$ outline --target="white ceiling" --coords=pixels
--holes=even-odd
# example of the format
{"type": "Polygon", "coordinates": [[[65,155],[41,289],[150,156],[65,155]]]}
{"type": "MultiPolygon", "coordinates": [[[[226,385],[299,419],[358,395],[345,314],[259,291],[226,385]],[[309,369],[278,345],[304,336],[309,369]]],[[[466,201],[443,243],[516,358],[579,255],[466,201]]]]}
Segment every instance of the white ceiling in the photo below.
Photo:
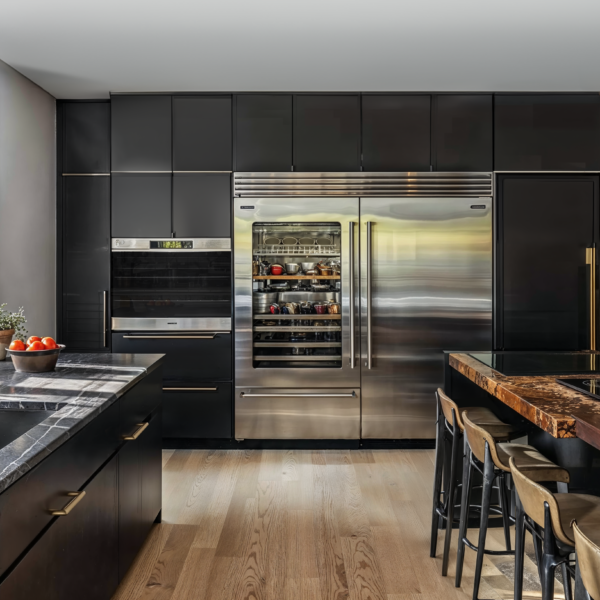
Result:
{"type": "Polygon", "coordinates": [[[202,91],[600,91],[600,1],[594,0],[317,0],[0,0],[0,58],[58,98],[106,98],[109,92],[202,91]]]}

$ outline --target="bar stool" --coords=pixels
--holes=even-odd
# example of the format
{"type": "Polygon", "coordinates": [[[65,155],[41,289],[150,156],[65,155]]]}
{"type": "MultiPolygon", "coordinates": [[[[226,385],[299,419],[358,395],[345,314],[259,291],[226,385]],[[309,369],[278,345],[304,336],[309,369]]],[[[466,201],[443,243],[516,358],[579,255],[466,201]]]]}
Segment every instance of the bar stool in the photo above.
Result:
{"type": "MultiPolygon", "coordinates": [[[[540,528],[532,531],[541,543],[541,555],[538,559],[539,563],[542,587],[542,600],[552,600],[554,596],[554,578],[556,567],[562,568],[566,600],[572,598],[570,582],[569,555],[574,552],[576,543],[572,525],[572,521],[577,521],[581,529],[595,532],[600,538],[600,497],[585,494],[563,493],[555,494],[535,481],[537,474],[531,472],[511,457],[509,465],[515,486],[525,515],[540,528]]],[[[516,541],[516,562],[519,566],[519,572],[515,566],[515,599],[518,591],[521,595],[522,583],[522,566],[524,550],[524,528],[529,528],[527,519],[519,514],[519,519],[523,521],[523,527],[520,527],[516,541]]]]}
{"type": "MultiPolygon", "coordinates": [[[[575,594],[576,598],[585,595],[578,592],[579,579],[584,587],[588,597],[590,596],[595,599],[600,598],[600,547],[586,536],[579,527],[575,520],[572,525],[574,536],[577,559],[576,589],[575,594]]],[[[600,541],[600,528],[593,530],[594,537],[596,541],[600,541]]]]}
{"type": "Polygon", "coordinates": [[[462,497],[455,585],[460,588],[464,559],[465,547],[468,546],[477,552],[474,580],[473,599],[477,600],[480,583],[484,554],[495,555],[511,555],[515,553],[511,548],[510,533],[511,520],[506,477],[510,470],[510,458],[521,468],[537,472],[535,476],[544,481],[568,481],[569,475],[565,469],[553,463],[531,446],[523,444],[505,443],[497,443],[493,436],[485,429],[475,424],[469,417],[469,412],[465,411],[462,415],[465,431],[466,442],[468,446],[464,461],[462,497]],[[499,479],[499,496],[504,522],[505,551],[494,551],[485,549],[493,483],[499,479]],[[483,475],[483,483],[480,528],[477,547],[466,537],[468,525],[468,510],[472,488],[473,474],[475,469],[483,475]]]}
{"type": "MultiPolygon", "coordinates": [[[[435,462],[430,554],[432,558],[436,556],[438,531],[441,520],[446,521],[446,529],[443,553],[442,568],[442,575],[446,577],[448,568],[450,546],[454,522],[455,496],[458,488],[459,454],[463,445],[463,435],[464,427],[458,406],[439,387],[436,393],[438,411],[436,442],[436,455],[435,462]]],[[[480,425],[484,426],[495,438],[502,441],[519,437],[523,433],[514,426],[504,423],[487,408],[478,407],[467,409],[472,420],[480,425]]]]}

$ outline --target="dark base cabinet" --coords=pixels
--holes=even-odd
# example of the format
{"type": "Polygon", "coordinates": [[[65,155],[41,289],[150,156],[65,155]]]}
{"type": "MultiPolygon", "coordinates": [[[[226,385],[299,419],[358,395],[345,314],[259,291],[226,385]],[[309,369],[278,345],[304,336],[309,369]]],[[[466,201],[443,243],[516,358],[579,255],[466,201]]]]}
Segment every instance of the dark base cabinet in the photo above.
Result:
{"type": "Polygon", "coordinates": [[[232,383],[200,383],[194,390],[189,390],[172,388],[164,393],[163,402],[163,438],[232,438],[232,383]]]}
{"type": "Polygon", "coordinates": [[[149,374],[69,440],[0,495],[0,600],[64,600],[68,598],[84,598],[88,600],[109,600],[138,552],[161,511],[162,461],[162,428],[161,423],[162,369],[158,368],[149,374]],[[67,492],[86,492],[67,515],[53,516],[50,511],[63,509],[71,499],[67,492]]]}

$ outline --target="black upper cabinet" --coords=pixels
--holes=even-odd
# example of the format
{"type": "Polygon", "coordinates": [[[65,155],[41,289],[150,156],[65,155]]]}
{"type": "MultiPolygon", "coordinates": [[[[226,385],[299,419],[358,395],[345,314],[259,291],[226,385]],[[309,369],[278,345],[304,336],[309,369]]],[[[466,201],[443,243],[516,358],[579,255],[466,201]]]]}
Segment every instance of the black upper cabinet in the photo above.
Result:
{"type": "Polygon", "coordinates": [[[110,177],[63,177],[63,280],[62,295],[63,326],[62,337],[64,343],[72,349],[91,350],[101,350],[108,347],[104,325],[106,319],[104,301],[104,294],[108,294],[110,277],[110,177]]]}
{"type": "Polygon", "coordinates": [[[110,172],[110,104],[106,102],[63,102],[62,107],[63,136],[62,169],[62,173],[79,174],[87,174],[106,173],[110,172]]]}
{"type": "Polygon", "coordinates": [[[332,171],[347,172],[360,170],[360,99],[358,95],[299,95],[294,97],[293,164],[295,171],[332,171]]]}
{"type": "Polygon", "coordinates": [[[230,96],[223,97],[217,96],[181,96],[173,98],[173,171],[232,171],[232,101],[230,96]]]}
{"type": "Polygon", "coordinates": [[[362,99],[362,146],[363,158],[362,163],[364,171],[430,171],[430,133],[431,99],[429,95],[365,95],[362,99]]]}
{"type": "Polygon", "coordinates": [[[292,171],[292,95],[237,95],[236,100],[236,171],[249,172],[277,172],[292,171]]]}
{"type": "Polygon", "coordinates": [[[112,174],[112,206],[111,223],[112,237],[135,238],[158,237],[171,237],[172,232],[171,221],[171,192],[172,176],[168,174],[157,174],[146,173],[142,174],[112,174]]]}
{"type": "Polygon", "coordinates": [[[171,96],[151,95],[117,95],[111,97],[111,131],[112,171],[172,171],[171,148],[171,96]]]}
{"type": "Polygon", "coordinates": [[[231,234],[230,220],[231,216],[230,207],[231,203],[230,174],[209,174],[175,173],[173,180],[173,230],[176,237],[205,237],[214,238],[223,237],[228,238],[231,234]]]}
{"type": "Polygon", "coordinates": [[[433,169],[437,171],[493,171],[493,95],[451,95],[434,96],[432,118],[433,128],[432,133],[433,169]]]}
{"type": "Polygon", "coordinates": [[[495,95],[495,170],[533,170],[600,170],[600,98],[599,94],[533,95],[495,95]]]}

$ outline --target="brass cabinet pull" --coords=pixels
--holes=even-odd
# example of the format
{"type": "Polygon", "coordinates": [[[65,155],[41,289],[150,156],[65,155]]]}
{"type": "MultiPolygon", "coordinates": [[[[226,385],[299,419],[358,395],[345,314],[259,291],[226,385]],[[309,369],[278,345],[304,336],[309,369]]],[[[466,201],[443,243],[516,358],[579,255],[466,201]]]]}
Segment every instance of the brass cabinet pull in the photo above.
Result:
{"type": "Polygon", "coordinates": [[[132,441],[138,439],[140,436],[145,430],[149,425],[149,421],[144,423],[138,424],[138,428],[132,435],[128,436],[124,436],[123,439],[126,441],[132,441]]]}
{"type": "Polygon", "coordinates": [[[596,249],[593,247],[590,248],[586,248],[586,264],[590,266],[590,347],[591,350],[596,350],[596,249]]]}
{"type": "Polygon", "coordinates": [[[216,391],[219,389],[216,387],[162,387],[163,391],[216,391]]]}
{"type": "Polygon", "coordinates": [[[216,334],[196,335],[160,335],[156,336],[148,335],[124,335],[123,338],[126,339],[191,339],[213,339],[219,334],[215,333],[216,334]]]}
{"type": "Polygon", "coordinates": [[[50,514],[53,516],[65,516],[69,514],[73,509],[83,498],[87,493],[84,491],[77,492],[70,492],[65,495],[73,498],[65,505],[65,507],[61,510],[50,510],[50,514]]]}

